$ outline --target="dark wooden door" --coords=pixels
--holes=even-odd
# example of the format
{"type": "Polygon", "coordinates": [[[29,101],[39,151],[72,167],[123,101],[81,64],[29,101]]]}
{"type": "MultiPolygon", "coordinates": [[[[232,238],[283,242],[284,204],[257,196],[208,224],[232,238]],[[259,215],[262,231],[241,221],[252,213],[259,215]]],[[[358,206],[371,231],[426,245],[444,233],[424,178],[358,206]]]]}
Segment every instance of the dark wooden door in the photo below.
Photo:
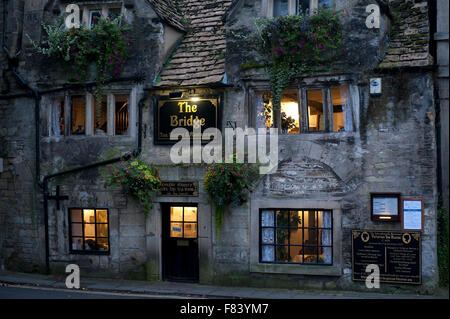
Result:
{"type": "Polygon", "coordinates": [[[198,211],[197,206],[177,204],[162,204],[162,214],[163,240],[162,244],[163,254],[163,280],[181,281],[198,282],[199,277],[198,242],[198,211]]]}

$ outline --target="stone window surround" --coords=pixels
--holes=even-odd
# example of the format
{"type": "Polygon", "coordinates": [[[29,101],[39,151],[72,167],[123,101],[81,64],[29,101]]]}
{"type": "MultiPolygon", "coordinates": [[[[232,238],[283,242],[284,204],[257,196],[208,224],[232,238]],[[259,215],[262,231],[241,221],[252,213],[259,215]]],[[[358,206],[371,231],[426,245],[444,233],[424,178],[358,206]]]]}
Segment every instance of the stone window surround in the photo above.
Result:
{"type": "MultiPolygon", "coordinates": [[[[269,18],[273,18],[274,1],[276,0],[263,0],[263,8],[266,8],[266,12],[265,16],[269,18]]],[[[293,15],[297,14],[297,0],[288,0],[288,15],[293,15]]],[[[316,10],[318,7],[318,0],[310,0],[310,11],[316,10]]]]}
{"type": "Polygon", "coordinates": [[[54,95],[43,100],[43,104],[46,107],[51,107],[51,100],[55,98],[64,98],[65,130],[64,136],[50,136],[50,123],[48,123],[45,138],[49,139],[70,137],[73,138],[84,138],[88,136],[91,138],[101,138],[113,136],[117,138],[135,138],[137,133],[135,125],[131,125],[137,121],[137,91],[136,87],[131,89],[105,89],[104,95],[107,95],[107,130],[106,135],[95,135],[94,123],[95,115],[94,103],[95,97],[92,93],[86,92],[67,92],[63,95],[54,95]],[[72,111],[71,108],[71,100],[72,96],[82,96],[85,95],[86,104],[85,127],[85,134],[81,135],[75,135],[71,134],[72,125],[71,120],[72,111]],[[128,122],[128,134],[122,135],[115,135],[115,100],[114,95],[126,95],[129,94],[129,104],[128,109],[129,115],[128,122]],[[66,110],[69,105],[70,110],[66,110]]]}
{"type": "Polygon", "coordinates": [[[250,227],[250,272],[257,273],[273,273],[284,274],[307,275],[342,276],[342,237],[341,226],[342,212],[340,202],[336,201],[318,200],[288,199],[266,199],[262,200],[251,200],[250,227]],[[280,207],[284,209],[315,209],[332,210],[333,226],[333,258],[332,265],[317,265],[295,264],[283,264],[263,263],[259,262],[259,237],[260,230],[259,227],[260,223],[259,219],[260,213],[260,209],[280,209],[280,207]]]}
{"type": "MultiPolygon", "coordinates": [[[[297,95],[299,108],[300,122],[299,134],[286,134],[286,136],[295,136],[307,134],[339,134],[337,135],[351,134],[359,130],[359,111],[360,107],[359,88],[355,81],[344,75],[339,75],[335,76],[324,76],[299,79],[285,89],[298,89],[297,95]],[[324,115],[327,111],[327,121],[326,128],[333,128],[332,117],[331,93],[331,87],[340,86],[344,86],[348,86],[352,114],[349,116],[352,120],[351,126],[353,130],[347,131],[335,132],[331,129],[324,131],[317,132],[313,131],[309,131],[308,124],[308,112],[306,100],[306,90],[313,90],[322,89],[324,98],[324,115]]],[[[266,91],[270,92],[270,87],[268,83],[261,82],[259,83],[248,83],[248,100],[249,106],[248,119],[250,127],[256,127],[257,121],[256,109],[257,105],[257,95],[266,91]]],[[[275,112],[274,116],[282,116],[279,111],[277,115],[275,112]]],[[[280,128],[278,134],[283,134],[280,128]]],[[[274,118],[274,121],[278,120],[274,118]]]]}

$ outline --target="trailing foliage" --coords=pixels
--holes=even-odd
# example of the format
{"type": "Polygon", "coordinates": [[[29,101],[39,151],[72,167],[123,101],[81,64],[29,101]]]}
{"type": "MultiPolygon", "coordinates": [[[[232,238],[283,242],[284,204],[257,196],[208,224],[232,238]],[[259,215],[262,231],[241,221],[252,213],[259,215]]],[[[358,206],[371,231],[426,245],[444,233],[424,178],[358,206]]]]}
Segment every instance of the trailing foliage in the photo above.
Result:
{"type": "Polygon", "coordinates": [[[130,160],[120,162],[119,164],[108,166],[109,173],[102,177],[105,177],[104,187],[106,188],[110,186],[118,186],[122,187],[124,192],[136,198],[145,209],[146,213],[152,208],[154,195],[157,193],[161,185],[161,181],[157,170],[150,165],[139,159],[128,159],[130,160]]]}
{"type": "Polygon", "coordinates": [[[97,112],[100,112],[102,86],[104,85],[105,81],[114,76],[119,76],[123,71],[130,54],[131,40],[126,33],[132,28],[123,21],[122,17],[112,19],[101,17],[91,29],[83,25],[76,29],[66,29],[63,16],[53,25],[42,25],[47,37],[40,45],[33,44],[39,53],[52,58],[70,68],[72,73],[78,81],[88,76],[88,68],[91,63],[95,63],[96,67],[96,77],[97,87],[96,96],[98,108],[97,112]]]}
{"type": "Polygon", "coordinates": [[[441,198],[439,202],[438,215],[438,254],[439,276],[439,282],[441,287],[449,287],[449,217],[445,207],[441,198]]]}
{"type": "Polygon", "coordinates": [[[243,163],[236,163],[235,161],[232,163],[211,164],[207,169],[203,184],[215,209],[215,228],[217,233],[223,222],[223,215],[230,205],[240,206],[248,200],[249,193],[253,191],[253,182],[258,173],[255,168],[243,163]]]}
{"type": "Polygon", "coordinates": [[[339,12],[326,8],[319,8],[315,14],[301,13],[297,15],[280,17],[273,19],[258,19],[256,22],[261,41],[261,50],[265,57],[270,77],[274,109],[279,109],[281,101],[283,89],[290,83],[293,78],[306,74],[311,71],[321,67],[329,68],[342,54],[342,27],[339,18],[339,12]]]}

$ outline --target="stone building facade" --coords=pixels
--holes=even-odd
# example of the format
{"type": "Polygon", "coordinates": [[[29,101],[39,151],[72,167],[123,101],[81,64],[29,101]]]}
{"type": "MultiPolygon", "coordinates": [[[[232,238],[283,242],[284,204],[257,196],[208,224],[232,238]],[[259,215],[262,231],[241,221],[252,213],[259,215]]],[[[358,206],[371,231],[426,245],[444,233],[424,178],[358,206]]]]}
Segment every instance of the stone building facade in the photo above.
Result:
{"type": "MultiPolygon", "coordinates": [[[[414,290],[426,293],[435,290],[438,280],[436,236],[437,186],[437,152],[434,68],[430,47],[430,22],[427,1],[392,0],[388,1],[358,0],[327,1],[334,9],[346,12],[342,19],[346,57],[328,71],[297,78],[290,85],[282,101],[287,108],[295,105],[297,117],[296,127],[278,138],[278,168],[275,173],[264,176],[247,202],[226,213],[219,237],[214,228],[214,210],[202,185],[207,164],[173,164],[170,159],[171,146],[161,142],[158,132],[161,101],[170,101],[171,94],[182,94],[182,100],[211,100],[218,113],[218,128],[257,128],[266,125],[261,115],[271,85],[257,46],[256,26],[252,18],[296,13],[297,1],[258,0],[154,1],[4,1],[1,18],[4,36],[2,92],[0,103],[0,259],[3,268],[31,272],[63,272],[67,263],[79,264],[84,275],[152,280],[183,279],[216,284],[274,287],[366,290],[364,283],[352,280],[352,230],[361,230],[401,232],[401,222],[374,221],[371,217],[371,194],[399,194],[400,198],[423,198],[424,228],[421,238],[421,285],[382,284],[383,291],[414,290]],[[117,8],[132,25],[133,52],[125,73],[104,85],[104,129],[95,128],[94,80],[71,83],[69,77],[58,65],[38,54],[32,44],[43,39],[40,22],[52,23],[71,2],[81,5],[84,23],[88,24],[93,10],[106,14],[117,8]],[[137,201],[116,189],[104,189],[102,176],[109,165],[126,154],[133,154],[156,167],[163,181],[185,182],[199,185],[196,196],[157,196],[153,207],[146,217],[137,201]],[[286,212],[302,212],[303,235],[312,238],[305,225],[313,222],[317,231],[315,252],[305,252],[306,241],[288,248],[304,249],[302,254],[287,252],[288,257],[280,257],[274,246],[265,245],[263,232],[286,212]],[[183,216],[193,216],[194,237],[171,241],[172,220],[168,216],[181,207],[183,216]],[[366,28],[368,4],[376,4],[380,9],[380,28],[366,28]],[[86,218],[94,219],[96,250],[88,251],[86,218]],[[127,124],[124,131],[119,130],[117,103],[127,104],[127,124]],[[370,94],[370,84],[373,78],[382,80],[381,94],[370,94]],[[54,122],[55,105],[59,105],[58,114],[65,126],[59,133],[54,122]],[[310,104],[318,102],[320,97],[323,112],[314,119],[310,104]],[[189,270],[189,274],[170,266],[175,263],[189,270]],[[81,119],[73,112],[82,103],[81,119]],[[308,261],[305,254],[315,256],[314,262],[308,261]],[[61,194],[67,197],[53,200],[61,194]]],[[[312,7],[320,2],[312,0],[307,4],[312,7]]]]}

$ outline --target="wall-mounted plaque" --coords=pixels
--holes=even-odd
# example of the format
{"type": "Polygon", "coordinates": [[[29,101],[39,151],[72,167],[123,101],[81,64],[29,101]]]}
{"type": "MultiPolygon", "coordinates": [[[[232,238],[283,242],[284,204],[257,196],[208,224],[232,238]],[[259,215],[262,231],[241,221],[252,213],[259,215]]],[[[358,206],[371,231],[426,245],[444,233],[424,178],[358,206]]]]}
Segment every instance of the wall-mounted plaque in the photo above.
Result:
{"type": "Polygon", "coordinates": [[[371,193],[371,214],[372,220],[377,221],[400,221],[400,193],[371,193]]]}
{"type": "Polygon", "coordinates": [[[198,188],[198,181],[163,181],[160,188],[158,196],[177,197],[199,197],[198,188]]]}
{"type": "Polygon", "coordinates": [[[423,198],[404,198],[402,201],[401,217],[402,231],[418,231],[423,232],[424,225],[423,202],[423,198]]]}
{"type": "Polygon", "coordinates": [[[209,128],[220,128],[220,106],[221,100],[220,96],[209,96],[207,97],[184,99],[171,99],[167,97],[161,97],[156,100],[155,115],[155,144],[176,144],[177,140],[170,140],[170,133],[177,128],[186,128],[192,139],[194,125],[198,124],[201,132],[209,128]]]}
{"type": "Polygon", "coordinates": [[[380,270],[380,282],[390,283],[421,284],[421,234],[417,232],[374,231],[362,230],[354,230],[352,233],[352,279],[355,281],[365,281],[367,277],[366,267],[370,264],[377,264],[380,270]]]}

